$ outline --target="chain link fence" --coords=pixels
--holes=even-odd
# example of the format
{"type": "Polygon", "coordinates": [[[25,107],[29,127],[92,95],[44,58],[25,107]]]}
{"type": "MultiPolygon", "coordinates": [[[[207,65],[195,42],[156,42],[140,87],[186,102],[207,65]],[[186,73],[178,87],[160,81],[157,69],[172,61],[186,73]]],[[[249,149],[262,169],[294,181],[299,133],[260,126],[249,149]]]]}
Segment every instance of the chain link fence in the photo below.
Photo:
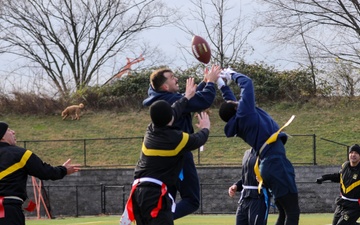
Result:
{"type": "MultiPolygon", "coordinates": [[[[69,158],[85,167],[123,167],[134,166],[138,160],[141,149],[143,137],[126,137],[124,138],[108,138],[86,139],[48,140],[36,140],[18,141],[19,146],[29,149],[39,156],[48,163],[53,164],[57,164],[69,158]]],[[[315,134],[295,134],[289,135],[289,139],[286,144],[286,153],[291,162],[296,165],[318,165],[325,161],[332,165],[340,164],[347,159],[349,145],[330,140],[323,138],[317,138],[315,134]],[[323,153],[320,155],[316,154],[319,150],[323,153]]],[[[212,165],[216,166],[233,165],[239,165],[243,156],[244,151],[250,147],[238,137],[228,138],[221,136],[210,136],[206,144],[197,150],[193,151],[195,164],[207,166],[212,165]]]]}

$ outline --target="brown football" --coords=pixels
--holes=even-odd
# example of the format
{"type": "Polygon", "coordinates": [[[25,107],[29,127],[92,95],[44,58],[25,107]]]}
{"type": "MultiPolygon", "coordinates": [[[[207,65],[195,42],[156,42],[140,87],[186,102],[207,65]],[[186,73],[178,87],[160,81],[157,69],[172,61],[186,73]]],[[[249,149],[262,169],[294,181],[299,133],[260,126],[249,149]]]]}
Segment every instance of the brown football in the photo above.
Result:
{"type": "Polygon", "coordinates": [[[196,58],[199,61],[206,64],[210,62],[211,56],[211,52],[210,47],[206,40],[199,36],[195,35],[196,36],[193,36],[191,45],[193,54],[196,58]]]}

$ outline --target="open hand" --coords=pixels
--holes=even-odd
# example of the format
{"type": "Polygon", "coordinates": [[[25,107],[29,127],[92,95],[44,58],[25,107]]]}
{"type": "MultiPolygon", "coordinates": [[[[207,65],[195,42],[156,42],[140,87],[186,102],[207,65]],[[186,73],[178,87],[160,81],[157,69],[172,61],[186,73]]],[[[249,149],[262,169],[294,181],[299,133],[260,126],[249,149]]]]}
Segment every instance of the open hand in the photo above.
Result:
{"type": "Polygon", "coordinates": [[[192,98],[195,95],[197,86],[195,83],[194,78],[191,77],[186,80],[186,87],[185,96],[188,100],[192,98]]]}
{"type": "Polygon", "coordinates": [[[67,171],[67,175],[77,172],[80,170],[80,164],[70,164],[71,160],[72,159],[68,159],[64,164],[63,162],[63,166],[66,167],[67,171]]]}
{"type": "Polygon", "coordinates": [[[205,128],[210,129],[210,121],[209,116],[206,112],[202,112],[198,114],[197,113],[198,123],[195,125],[200,129],[201,129],[205,128]]]}

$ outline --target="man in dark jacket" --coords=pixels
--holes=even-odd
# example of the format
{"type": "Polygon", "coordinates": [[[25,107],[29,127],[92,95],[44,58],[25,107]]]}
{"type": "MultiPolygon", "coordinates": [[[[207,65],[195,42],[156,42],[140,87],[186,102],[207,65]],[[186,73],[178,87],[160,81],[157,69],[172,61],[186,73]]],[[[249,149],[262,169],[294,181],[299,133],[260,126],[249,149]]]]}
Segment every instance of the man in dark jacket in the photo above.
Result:
{"type": "Polygon", "coordinates": [[[242,162],[241,179],[231,186],[230,186],[228,191],[230,197],[234,197],[236,192],[242,192],[238,203],[238,207],[236,213],[236,225],[266,225],[267,223],[268,212],[270,203],[269,195],[267,190],[264,186],[259,194],[258,191],[258,182],[255,175],[254,170],[255,163],[257,158],[256,152],[253,148],[245,151],[242,162]]]}
{"type": "Polygon", "coordinates": [[[360,216],[360,151],[360,147],[357,143],[349,148],[349,160],[342,164],[341,170],[337,173],[323,175],[315,181],[320,184],[324,181],[329,180],[335,182],[340,183],[340,195],[335,199],[336,207],[334,214],[332,225],[357,225],[356,221],[357,221],[360,216]]]}
{"type": "Polygon", "coordinates": [[[36,177],[42,180],[56,180],[61,179],[65,176],[73,173],[79,171],[79,165],[70,165],[70,158],[61,166],[54,167],[43,162],[39,157],[29,150],[16,146],[16,142],[15,131],[9,128],[7,123],[3,122],[0,122],[0,138],[1,136],[0,145],[0,225],[25,225],[25,219],[22,208],[22,203],[27,199],[26,186],[28,175],[36,177]]]}
{"type": "MultiPolygon", "coordinates": [[[[193,154],[189,151],[184,154],[185,161],[183,169],[180,173],[179,180],[176,186],[169,186],[169,191],[175,200],[177,190],[179,191],[181,199],[177,204],[175,213],[174,214],[174,220],[192,213],[198,209],[200,204],[200,189],[199,180],[193,158],[193,154]]],[[[221,68],[217,66],[212,66],[211,71],[205,70],[204,81],[197,86],[197,90],[194,97],[191,98],[179,118],[175,120],[173,126],[177,127],[183,131],[190,134],[195,133],[192,124],[192,113],[199,112],[209,108],[212,104],[216,95],[216,83],[220,76],[221,68]]],[[[150,77],[150,86],[148,92],[148,97],[143,101],[143,105],[148,106],[158,100],[164,100],[171,104],[183,97],[183,94],[178,92],[179,90],[178,80],[170,69],[160,69],[153,72],[150,77]]]]}
{"type": "MultiPolygon", "coordinates": [[[[226,122],[224,130],[226,137],[232,137],[236,136],[242,139],[255,150],[260,162],[260,169],[259,174],[256,174],[259,181],[264,183],[270,190],[274,199],[279,212],[279,216],[276,225],[297,225],[299,221],[299,217],[300,211],[298,203],[298,192],[295,180],[295,172],[293,166],[286,156],[285,145],[288,136],[280,130],[278,125],[267,112],[260,108],[256,107],[254,89],[252,81],[249,77],[231,70],[223,70],[227,73],[229,78],[236,82],[240,89],[240,99],[237,101],[235,96],[229,92],[229,88],[226,86],[220,89],[226,102],[222,104],[219,110],[219,114],[222,120],[226,122]]],[[[287,125],[292,121],[290,119],[287,125]]]]}
{"type": "MultiPolygon", "coordinates": [[[[139,160],[135,169],[135,179],[126,208],[130,221],[136,220],[136,224],[141,225],[169,225],[173,224],[173,213],[175,205],[172,197],[168,192],[168,187],[174,186],[177,182],[179,174],[184,165],[185,154],[204,145],[208,138],[210,126],[210,121],[208,115],[203,111],[198,117],[199,122],[197,126],[201,129],[199,132],[191,134],[185,132],[171,125],[182,115],[184,110],[189,102],[191,97],[195,94],[196,87],[193,82],[193,78],[189,78],[187,82],[187,87],[185,96],[177,101],[171,106],[167,101],[161,100],[155,101],[150,107],[150,114],[152,122],[147,128],[139,160]]],[[[124,224],[124,216],[119,224],[124,224]]]]}

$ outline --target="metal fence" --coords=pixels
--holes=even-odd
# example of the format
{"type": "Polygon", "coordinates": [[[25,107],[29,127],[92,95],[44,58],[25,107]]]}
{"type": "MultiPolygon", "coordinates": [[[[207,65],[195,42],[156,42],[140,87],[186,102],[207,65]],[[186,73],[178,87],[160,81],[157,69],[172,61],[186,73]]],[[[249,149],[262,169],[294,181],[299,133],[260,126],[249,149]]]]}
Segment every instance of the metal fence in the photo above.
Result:
{"type": "MultiPolygon", "coordinates": [[[[126,137],[124,138],[107,138],[85,139],[42,140],[34,140],[18,141],[19,146],[29,149],[38,155],[45,161],[51,164],[58,164],[66,157],[72,158],[73,162],[81,163],[85,167],[116,167],[131,166],[135,165],[138,159],[142,143],[143,137],[126,137]]],[[[334,165],[340,164],[348,157],[347,153],[349,146],[345,144],[323,138],[319,138],[314,134],[292,134],[286,145],[287,156],[293,164],[304,165],[316,165],[324,160],[334,165]],[[326,154],[317,155],[318,149],[323,149],[326,154]]],[[[243,156],[244,150],[250,148],[246,143],[238,138],[227,138],[223,136],[210,136],[206,145],[193,152],[196,165],[239,165],[243,156]]]]}
{"type": "MultiPolygon", "coordinates": [[[[98,215],[120,215],[124,210],[131,186],[120,186],[115,185],[111,186],[105,185],[53,186],[44,186],[49,197],[49,209],[52,218],[67,216],[77,217],[81,216],[98,215]]],[[[239,197],[229,198],[227,191],[229,184],[225,183],[218,184],[214,183],[200,183],[200,193],[201,199],[199,208],[194,214],[235,214],[239,197]]],[[[303,213],[328,213],[333,212],[334,208],[333,201],[338,192],[338,188],[326,186],[321,189],[317,188],[316,182],[297,182],[300,200],[299,204],[303,213]]],[[[40,218],[49,218],[46,213],[44,207],[40,207],[40,218]]],[[[34,217],[35,212],[25,212],[26,217],[34,217]]],[[[269,213],[276,213],[276,207],[272,204],[269,213]]],[[[30,190],[32,187],[28,186],[29,199],[33,198],[30,190]]],[[[180,199],[179,195],[176,199],[180,199]]]]}
{"type": "MultiPolygon", "coordinates": [[[[74,217],[89,215],[98,215],[105,214],[107,215],[118,214],[124,210],[129,189],[122,185],[102,185],[104,184],[86,185],[45,185],[43,188],[46,192],[48,206],[41,202],[40,203],[40,217],[49,217],[47,211],[49,211],[51,217],[56,217],[64,215],[69,216],[76,216],[74,217]]],[[[27,191],[30,199],[34,199],[33,186],[27,185],[27,191]]],[[[34,212],[24,212],[28,216],[33,216],[34,212]]]]}
{"type": "MultiPolygon", "coordinates": [[[[41,156],[47,156],[40,158],[49,163],[58,163],[58,156],[65,157],[70,156],[75,162],[83,162],[83,166],[89,167],[128,166],[134,166],[138,158],[143,137],[131,137],[129,138],[111,138],[52,140],[18,141],[26,148],[31,150],[41,156]],[[98,151],[99,146],[105,149],[106,154],[102,151],[98,151]],[[41,151],[48,151],[52,149],[51,154],[41,151]],[[99,164],[95,162],[104,162],[99,164]]],[[[44,185],[49,199],[52,213],[57,217],[62,215],[71,216],[97,215],[101,214],[116,215],[123,212],[131,184],[123,186],[124,182],[116,182],[111,180],[111,184],[115,183],[117,185],[97,184],[93,181],[89,181],[85,184],[75,185],[44,185]]],[[[287,156],[293,164],[306,165],[303,167],[312,167],[326,158],[335,165],[341,165],[348,156],[349,145],[324,138],[319,138],[314,134],[304,135],[291,135],[286,146],[287,156]],[[325,154],[317,154],[318,149],[326,149],[325,154]]],[[[247,144],[238,138],[226,138],[222,136],[210,136],[209,140],[205,146],[193,152],[196,165],[219,165],[223,166],[240,165],[243,151],[248,148],[247,144]]],[[[206,183],[200,183],[201,193],[201,200],[200,207],[196,213],[203,214],[232,213],[236,212],[237,198],[228,198],[227,193],[229,182],[213,182],[209,179],[206,183]],[[221,202],[214,201],[219,198],[221,202]]],[[[302,209],[306,211],[309,202],[312,198],[316,204],[316,208],[325,212],[323,208],[332,211],[327,202],[331,202],[338,191],[336,188],[334,192],[325,193],[323,189],[318,189],[314,181],[308,182],[297,182],[303,196],[302,209]]],[[[34,197],[32,193],[33,186],[27,185],[30,200],[34,197]]],[[[41,214],[46,217],[43,209],[41,214]]],[[[25,212],[29,216],[35,215],[25,212]]],[[[307,210],[313,212],[314,208],[307,210]]]]}
{"type": "MultiPolygon", "coordinates": [[[[131,187],[120,186],[115,185],[111,186],[105,185],[80,185],[76,186],[68,185],[65,186],[57,185],[44,186],[49,199],[49,207],[48,209],[53,217],[57,217],[65,215],[74,217],[92,215],[119,215],[124,211],[129,191],[131,187]]],[[[227,214],[235,212],[237,205],[238,198],[228,198],[226,190],[228,189],[228,184],[200,183],[200,190],[201,200],[199,209],[196,212],[196,214],[227,214]],[[214,199],[227,199],[220,202],[222,203],[214,201],[214,199]]],[[[43,204],[40,208],[40,213],[41,217],[48,217],[43,204]]],[[[28,186],[29,197],[33,198],[30,189],[32,190],[33,186],[28,186]]],[[[35,213],[26,212],[27,216],[35,213]]],[[[176,199],[180,199],[179,195],[176,199]]]]}

